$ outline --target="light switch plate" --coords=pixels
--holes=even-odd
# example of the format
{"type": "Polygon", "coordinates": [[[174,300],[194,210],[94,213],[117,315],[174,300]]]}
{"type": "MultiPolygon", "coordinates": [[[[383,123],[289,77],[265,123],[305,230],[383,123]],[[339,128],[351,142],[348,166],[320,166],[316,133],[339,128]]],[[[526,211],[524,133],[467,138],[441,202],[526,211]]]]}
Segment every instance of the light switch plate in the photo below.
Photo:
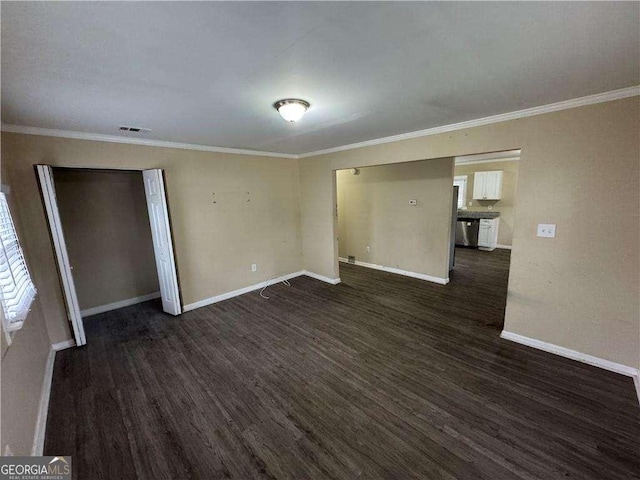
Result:
{"type": "Polygon", "coordinates": [[[548,238],[555,238],[556,226],[556,224],[538,224],[537,231],[537,237],[548,238]]]}

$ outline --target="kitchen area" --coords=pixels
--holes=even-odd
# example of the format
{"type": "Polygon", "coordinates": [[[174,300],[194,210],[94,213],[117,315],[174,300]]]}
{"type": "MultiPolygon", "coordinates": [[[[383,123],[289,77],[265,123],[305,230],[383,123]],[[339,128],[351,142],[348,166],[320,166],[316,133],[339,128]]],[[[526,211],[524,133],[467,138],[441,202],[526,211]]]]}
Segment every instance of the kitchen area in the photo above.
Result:
{"type": "Polygon", "coordinates": [[[516,189],[520,150],[514,150],[505,152],[459,157],[455,158],[454,180],[456,209],[455,222],[455,247],[473,249],[490,252],[496,249],[511,249],[512,244],[516,189]]]}
{"type": "Polygon", "coordinates": [[[497,247],[497,237],[499,228],[500,212],[468,212],[463,210],[459,210],[457,216],[455,238],[455,243],[456,247],[463,247],[478,248],[479,250],[492,251],[497,247]]]}

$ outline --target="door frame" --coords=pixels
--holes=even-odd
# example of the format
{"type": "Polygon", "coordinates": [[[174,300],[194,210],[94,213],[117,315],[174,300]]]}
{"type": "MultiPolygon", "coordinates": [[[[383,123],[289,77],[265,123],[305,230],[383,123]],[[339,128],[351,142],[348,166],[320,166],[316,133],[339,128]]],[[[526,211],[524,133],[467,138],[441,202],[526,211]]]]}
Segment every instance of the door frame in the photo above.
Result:
{"type": "Polygon", "coordinates": [[[86,345],[86,337],[75,286],[63,231],[56,198],[52,167],[48,165],[36,165],[37,172],[50,234],[54,248],[56,261],[69,320],[72,325],[76,346],[86,345]]]}

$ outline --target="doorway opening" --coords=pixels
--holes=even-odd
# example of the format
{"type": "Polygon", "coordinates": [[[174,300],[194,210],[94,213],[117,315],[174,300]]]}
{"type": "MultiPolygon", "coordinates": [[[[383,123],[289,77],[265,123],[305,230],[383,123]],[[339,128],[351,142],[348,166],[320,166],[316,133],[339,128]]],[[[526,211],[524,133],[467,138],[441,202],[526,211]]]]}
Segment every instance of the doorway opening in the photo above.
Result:
{"type": "Polygon", "coordinates": [[[76,346],[86,344],[83,319],[93,315],[154,299],[160,298],[163,311],[175,315],[182,313],[163,178],[161,170],[124,170],[69,168],[38,165],[37,170],[68,314],[73,330],[76,346]]]}
{"type": "Polygon", "coordinates": [[[452,286],[466,288],[468,292],[469,307],[484,312],[482,318],[489,326],[503,330],[514,232],[518,176],[520,161],[520,149],[502,152],[455,157],[454,170],[454,188],[456,192],[456,219],[454,232],[454,262],[450,276],[452,286]]]}
{"type": "Polygon", "coordinates": [[[336,171],[337,230],[339,258],[342,265],[348,263],[416,278],[444,285],[449,281],[448,257],[450,248],[451,212],[453,157],[424,160],[340,170],[336,171]]]}
{"type": "Polygon", "coordinates": [[[434,289],[434,296],[443,302],[446,297],[455,302],[464,297],[476,306],[484,315],[469,315],[476,321],[503,329],[513,237],[520,149],[501,152],[353,168],[335,171],[336,232],[340,277],[343,282],[365,282],[372,274],[348,264],[425,280],[424,288],[434,289]]]}
{"type": "Polygon", "coordinates": [[[454,178],[455,199],[457,212],[454,236],[455,252],[459,260],[457,269],[468,266],[466,261],[476,257],[481,259],[496,258],[501,254],[508,262],[511,248],[512,250],[516,201],[516,195],[520,155],[520,150],[455,157],[454,178]],[[494,255],[483,255],[483,252],[489,252],[494,255]],[[462,255],[467,260],[462,260],[462,255]]]}

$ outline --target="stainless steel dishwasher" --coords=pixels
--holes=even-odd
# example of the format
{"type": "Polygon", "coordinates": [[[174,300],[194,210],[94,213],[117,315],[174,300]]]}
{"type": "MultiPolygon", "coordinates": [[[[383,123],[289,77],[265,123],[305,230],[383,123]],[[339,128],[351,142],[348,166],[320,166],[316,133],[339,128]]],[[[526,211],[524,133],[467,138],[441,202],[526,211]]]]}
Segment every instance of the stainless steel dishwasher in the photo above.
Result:
{"type": "Polygon", "coordinates": [[[458,219],[456,223],[456,229],[455,242],[456,246],[474,247],[478,247],[478,238],[480,219],[458,219]]]}

